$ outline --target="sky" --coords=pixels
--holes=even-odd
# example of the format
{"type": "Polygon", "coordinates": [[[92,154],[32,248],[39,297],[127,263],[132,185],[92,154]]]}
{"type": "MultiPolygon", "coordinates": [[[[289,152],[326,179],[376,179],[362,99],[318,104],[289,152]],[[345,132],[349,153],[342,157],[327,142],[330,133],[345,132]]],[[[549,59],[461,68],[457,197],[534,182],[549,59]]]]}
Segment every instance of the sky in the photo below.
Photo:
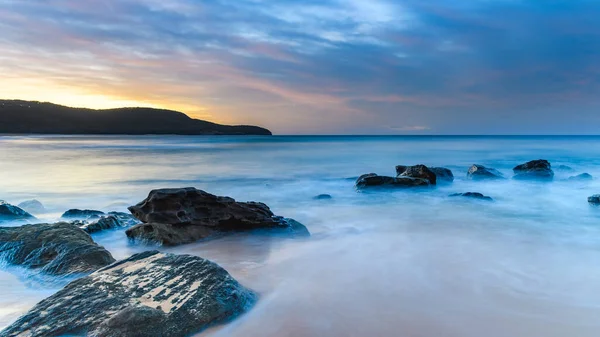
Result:
{"type": "Polygon", "coordinates": [[[253,124],[267,127],[276,134],[600,134],[600,1],[593,0],[303,0],[0,0],[0,98],[46,101],[78,107],[105,108],[124,106],[151,106],[182,111],[194,117],[227,124],[253,124]]]}

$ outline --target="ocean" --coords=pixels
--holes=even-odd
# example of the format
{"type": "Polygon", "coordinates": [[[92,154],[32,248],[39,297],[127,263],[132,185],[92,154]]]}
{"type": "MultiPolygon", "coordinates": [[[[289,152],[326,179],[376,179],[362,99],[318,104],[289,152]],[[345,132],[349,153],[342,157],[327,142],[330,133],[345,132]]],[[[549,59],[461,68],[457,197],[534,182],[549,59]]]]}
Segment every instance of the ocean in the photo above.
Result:
{"type": "MultiPolygon", "coordinates": [[[[600,178],[600,137],[500,136],[271,136],[208,137],[195,136],[0,136],[0,198],[14,204],[30,199],[41,200],[48,212],[38,216],[41,221],[56,221],[65,210],[73,208],[125,211],[127,206],[143,200],[151,189],[191,186],[241,201],[260,201],[269,205],[275,214],[297,219],[311,231],[311,238],[297,239],[239,234],[220,239],[159,250],[197,255],[217,262],[243,284],[261,294],[253,310],[231,322],[205,331],[199,336],[279,336],[538,337],[597,337],[600,327],[600,207],[589,206],[586,197],[600,192],[600,181],[569,181],[568,177],[585,172],[600,178]],[[357,191],[354,186],[357,176],[366,173],[395,176],[395,165],[443,166],[453,170],[455,181],[429,189],[357,191]],[[553,182],[511,180],[513,166],[534,159],[548,159],[556,170],[553,182]],[[510,179],[489,181],[470,181],[465,176],[471,164],[480,164],[498,169],[510,179]],[[494,202],[452,198],[447,195],[459,192],[480,192],[493,198],[494,202]],[[331,194],[332,200],[314,200],[318,194],[331,194]]],[[[0,328],[9,324],[43,298],[57,291],[61,285],[32,278],[29,271],[5,266],[0,270],[0,328]]],[[[122,230],[94,233],[93,238],[119,259],[151,248],[129,242],[122,230]]]]}

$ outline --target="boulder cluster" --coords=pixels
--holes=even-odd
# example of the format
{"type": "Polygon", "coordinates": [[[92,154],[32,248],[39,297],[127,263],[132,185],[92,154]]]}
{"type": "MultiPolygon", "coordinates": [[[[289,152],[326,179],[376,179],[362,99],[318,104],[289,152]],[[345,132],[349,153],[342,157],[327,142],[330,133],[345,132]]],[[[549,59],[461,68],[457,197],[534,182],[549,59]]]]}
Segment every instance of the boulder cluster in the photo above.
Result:
{"type": "MultiPolygon", "coordinates": [[[[117,262],[108,250],[94,242],[90,234],[105,230],[116,230],[128,228],[125,233],[131,240],[170,246],[217,238],[234,232],[267,233],[296,237],[310,235],[305,226],[294,220],[275,215],[266,204],[258,202],[238,202],[228,197],[218,196],[193,188],[152,190],[145,200],[129,208],[132,214],[74,209],[64,212],[60,222],[28,224],[12,227],[0,227],[0,265],[16,265],[47,276],[77,278],[55,294],[43,300],[15,322],[0,332],[0,336],[52,336],[75,335],[108,336],[188,336],[209,326],[230,320],[252,307],[258,297],[253,291],[242,286],[217,264],[196,256],[167,254],[149,250],[117,262]]],[[[20,207],[0,202],[0,213],[2,220],[35,222],[36,218],[20,207]]],[[[43,212],[43,204],[29,203],[21,206],[31,207],[43,212]]]]}

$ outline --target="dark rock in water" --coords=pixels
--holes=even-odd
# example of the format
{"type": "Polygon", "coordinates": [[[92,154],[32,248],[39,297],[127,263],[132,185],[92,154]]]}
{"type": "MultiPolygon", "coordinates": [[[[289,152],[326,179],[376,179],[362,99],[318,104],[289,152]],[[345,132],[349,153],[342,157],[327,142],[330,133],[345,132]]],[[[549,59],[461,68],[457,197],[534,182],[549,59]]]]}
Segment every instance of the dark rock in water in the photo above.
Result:
{"type": "Polygon", "coordinates": [[[71,209],[67,211],[61,216],[61,218],[66,219],[75,219],[84,220],[97,219],[105,215],[105,213],[101,211],[95,210],[89,210],[71,209]]]}
{"type": "Polygon", "coordinates": [[[24,201],[18,204],[18,207],[30,213],[38,214],[47,212],[46,211],[46,210],[42,203],[37,200],[34,199],[30,200],[24,201]]]}
{"type": "Polygon", "coordinates": [[[294,236],[306,236],[310,234],[303,225],[293,220],[275,216],[266,204],[255,202],[238,202],[231,198],[213,195],[204,191],[190,187],[186,188],[153,190],[145,200],[136,205],[129,208],[133,215],[144,223],[134,226],[125,232],[130,239],[139,239],[169,245],[188,243],[216,235],[234,232],[257,230],[268,230],[274,233],[282,233],[294,236]]]}
{"type": "Polygon", "coordinates": [[[441,167],[429,167],[430,170],[436,175],[438,184],[439,183],[444,182],[453,182],[454,178],[454,176],[451,170],[447,168],[441,167]]]}
{"type": "Polygon", "coordinates": [[[492,168],[488,168],[482,165],[473,164],[469,169],[467,173],[467,178],[474,180],[493,179],[504,179],[503,174],[497,170],[492,168]]]}
{"type": "Polygon", "coordinates": [[[596,205],[600,205],[600,194],[598,194],[588,197],[588,202],[591,204],[596,205]]]}
{"type": "Polygon", "coordinates": [[[448,196],[453,197],[462,197],[478,199],[483,200],[492,201],[494,200],[490,197],[477,192],[467,192],[465,193],[455,193],[448,196]]]}
{"type": "Polygon", "coordinates": [[[195,256],[167,254],[154,251],[150,251],[135,255],[104,268],[88,276],[75,280],[53,295],[41,301],[28,312],[0,333],[1,336],[11,337],[22,336],[53,336],[76,335],[122,337],[180,337],[189,336],[202,330],[211,325],[225,322],[234,318],[251,308],[257,300],[257,295],[241,285],[222,268],[213,262],[195,256]]]}
{"type": "Polygon", "coordinates": [[[42,272],[53,275],[66,275],[92,272],[115,261],[109,252],[95,243],[89,235],[75,225],[68,223],[62,222],[54,224],[44,224],[26,225],[18,227],[0,227],[0,257],[8,263],[34,269],[38,269],[42,272]]]}
{"type": "Polygon", "coordinates": [[[554,169],[561,171],[573,171],[574,169],[569,166],[565,165],[559,165],[554,169]]]}
{"type": "Polygon", "coordinates": [[[515,175],[512,179],[539,179],[548,180],[553,179],[554,173],[551,168],[551,164],[546,160],[539,159],[541,160],[534,160],[517,166],[513,168],[515,175]]]}
{"type": "Polygon", "coordinates": [[[107,216],[103,216],[99,219],[95,221],[90,222],[86,221],[79,221],[79,227],[85,231],[89,233],[93,233],[98,232],[104,230],[129,227],[139,223],[139,222],[135,217],[130,214],[117,212],[109,212],[107,216]]]}
{"type": "Polygon", "coordinates": [[[332,196],[328,194],[321,194],[316,196],[312,199],[319,200],[328,200],[332,199],[332,196]]]}
{"type": "Polygon", "coordinates": [[[427,166],[420,164],[419,165],[409,166],[404,166],[400,165],[396,166],[397,178],[404,177],[423,179],[428,180],[431,185],[436,185],[437,181],[436,174],[430,170],[427,166]]]}
{"type": "Polygon", "coordinates": [[[583,173],[578,175],[569,177],[568,180],[574,181],[572,180],[579,181],[586,181],[593,180],[593,176],[587,173],[583,173]]]}
{"type": "Polygon", "coordinates": [[[429,180],[424,179],[407,177],[403,176],[397,177],[380,176],[374,173],[361,175],[356,182],[356,187],[360,189],[365,188],[375,187],[386,188],[400,188],[419,187],[430,186],[429,180]]]}
{"type": "Polygon", "coordinates": [[[4,201],[0,200],[0,222],[4,221],[25,220],[31,220],[36,218],[19,207],[9,204],[4,201]]]}
{"type": "Polygon", "coordinates": [[[419,166],[425,166],[423,165],[411,166],[399,165],[395,167],[396,169],[397,176],[410,176],[408,177],[427,179],[429,180],[431,184],[436,184],[442,182],[451,182],[455,179],[451,170],[443,167],[426,167],[427,170],[434,174],[435,178],[435,183],[427,177],[431,177],[430,173],[424,170],[419,166]],[[423,172],[415,174],[414,171],[423,172]]]}

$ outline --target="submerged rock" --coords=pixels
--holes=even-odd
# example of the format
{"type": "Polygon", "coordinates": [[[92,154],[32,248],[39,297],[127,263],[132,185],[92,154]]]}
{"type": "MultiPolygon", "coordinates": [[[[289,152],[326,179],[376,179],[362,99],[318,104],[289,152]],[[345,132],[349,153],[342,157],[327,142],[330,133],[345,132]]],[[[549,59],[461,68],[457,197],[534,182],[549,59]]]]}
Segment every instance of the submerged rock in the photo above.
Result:
{"type": "Polygon", "coordinates": [[[417,178],[413,178],[404,176],[393,178],[395,177],[380,176],[374,173],[366,174],[359,177],[356,182],[356,187],[360,189],[365,188],[373,187],[392,188],[400,188],[419,187],[430,186],[429,180],[417,178]]]}
{"type": "Polygon", "coordinates": [[[75,280],[53,295],[41,301],[28,312],[0,333],[1,336],[52,336],[75,335],[123,337],[169,337],[188,336],[209,326],[232,319],[251,308],[257,299],[257,295],[241,285],[222,268],[213,262],[195,256],[167,254],[154,251],[150,251],[135,255],[104,268],[88,276],[75,280]]]}
{"type": "Polygon", "coordinates": [[[587,173],[583,173],[578,175],[569,177],[568,180],[575,181],[586,181],[593,180],[593,176],[587,173]]]}
{"type": "Polygon", "coordinates": [[[27,200],[22,202],[18,204],[18,207],[30,213],[38,214],[45,213],[46,209],[45,208],[41,202],[35,199],[31,199],[33,200],[27,200]]]}
{"type": "Polygon", "coordinates": [[[131,239],[139,239],[167,245],[174,245],[192,242],[213,236],[234,232],[257,230],[268,230],[273,233],[282,233],[294,236],[305,236],[310,235],[306,227],[294,220],[275,216],[266,204],[258,202],[238,202],[231,198],[213,195],[204,191],[190,187],[186,188],[153,190],[145,200],[136,205],[129,208],[133,215],[143,222],[127,230],[126,234],[131,239]]]}
{"type": "Polygon", "coordinates": [[[436,174],[430,170],[427,166],[421,164],[417,165],[411,166],[406,166],[400,165],[396,166],[397,178],[406,177],[422,179],[428,180],[431,185],[436,185],[437,181],[436,174]]]}
{"type": "Polygon", "coordinates": [[[401,165],[397,165],[396,170],[397,176],[409,176],[415,178],[421,178],[428,179],[431,184],[436,184],[442,182],[451,182],[455,179],[451,170],[443,167],[426,167],[426,169],[432,173],[435,177],[435,182],[428,178],[432,175],[418,166],[425,166],[423,165],[409,166],[401,165]],[[418,174],[413,173],[416,172],[422,171],[422,173],[418,174]]]}
{"type": "Polygon", "coordinates": [[[95,210],[89,210],[71,209],[67,211],[61,216],[61,218],[66,219],[73,219],[84,220],[97,219],[105,215],[105,213],[101,211],[95,210]]]}
{"type": "Polygon", "coordinates": [[[54,224],[44,224],[26,225],[18,227],[0,227],[0,257],[9,264],[18,265],[32,269],[37,269],[44,273],[55,275],[66,275],[92,272],[115,261],[109,252],[101,246],[97,245],[88,234],[73,224],[63,222],[54,224]]]}
{"type": "Polygon", "coordinates": [[[457,193],[451,194],[448,196],[453,197],[460,197],[471,198],[476,199],[489,201],[493,201],[493,199],[491,197],[483,195],[482,193],[476,192],[467,192],[465,193],[457,193]]]}
{"type": "Polygon", "coordinates": [[[569,166],[565,165],[558,165],[556,168],[556,170],[563,171],[573,171],[574,169],[569,166]]]}
{"type": "Polygon", "coordinates": [[[19,207],[10,204],[0,199],[0,222],[4,221],[27,220],[31,220],[36,218],[19,207]]]}
{"type": "Polygon", "coordinates": [[[596,205],[600,205],[600,194],[595,194],[597,195],[593,195],[589,197],[588,198],[588,202],[591,204],[596,205]]]}
{"type": "Polygon", "coordinates": [[[554,173],[551,168],[551,164],[546,160],[539,159],[541,160],[535,160],[519,165],[513,168],[515,175],[512,179],[539,179],[548,180],[553,179],[554,173]]]}
{"type": "Polygon", "coordinates": [[[313,198],[313,199],[318,200],[329,200],[333,198],[331,195],[327,194],[322,194],[318,195],[314,197],[313,198]]]}
{"type": "Polygon", "coordinates": [[[482,165],[474,164],[469,169],[467,173],[467,178],[472,180],[495,179],[504,179],[503,174],[497,170],[492,168],[488,168],[482,165]]]}

